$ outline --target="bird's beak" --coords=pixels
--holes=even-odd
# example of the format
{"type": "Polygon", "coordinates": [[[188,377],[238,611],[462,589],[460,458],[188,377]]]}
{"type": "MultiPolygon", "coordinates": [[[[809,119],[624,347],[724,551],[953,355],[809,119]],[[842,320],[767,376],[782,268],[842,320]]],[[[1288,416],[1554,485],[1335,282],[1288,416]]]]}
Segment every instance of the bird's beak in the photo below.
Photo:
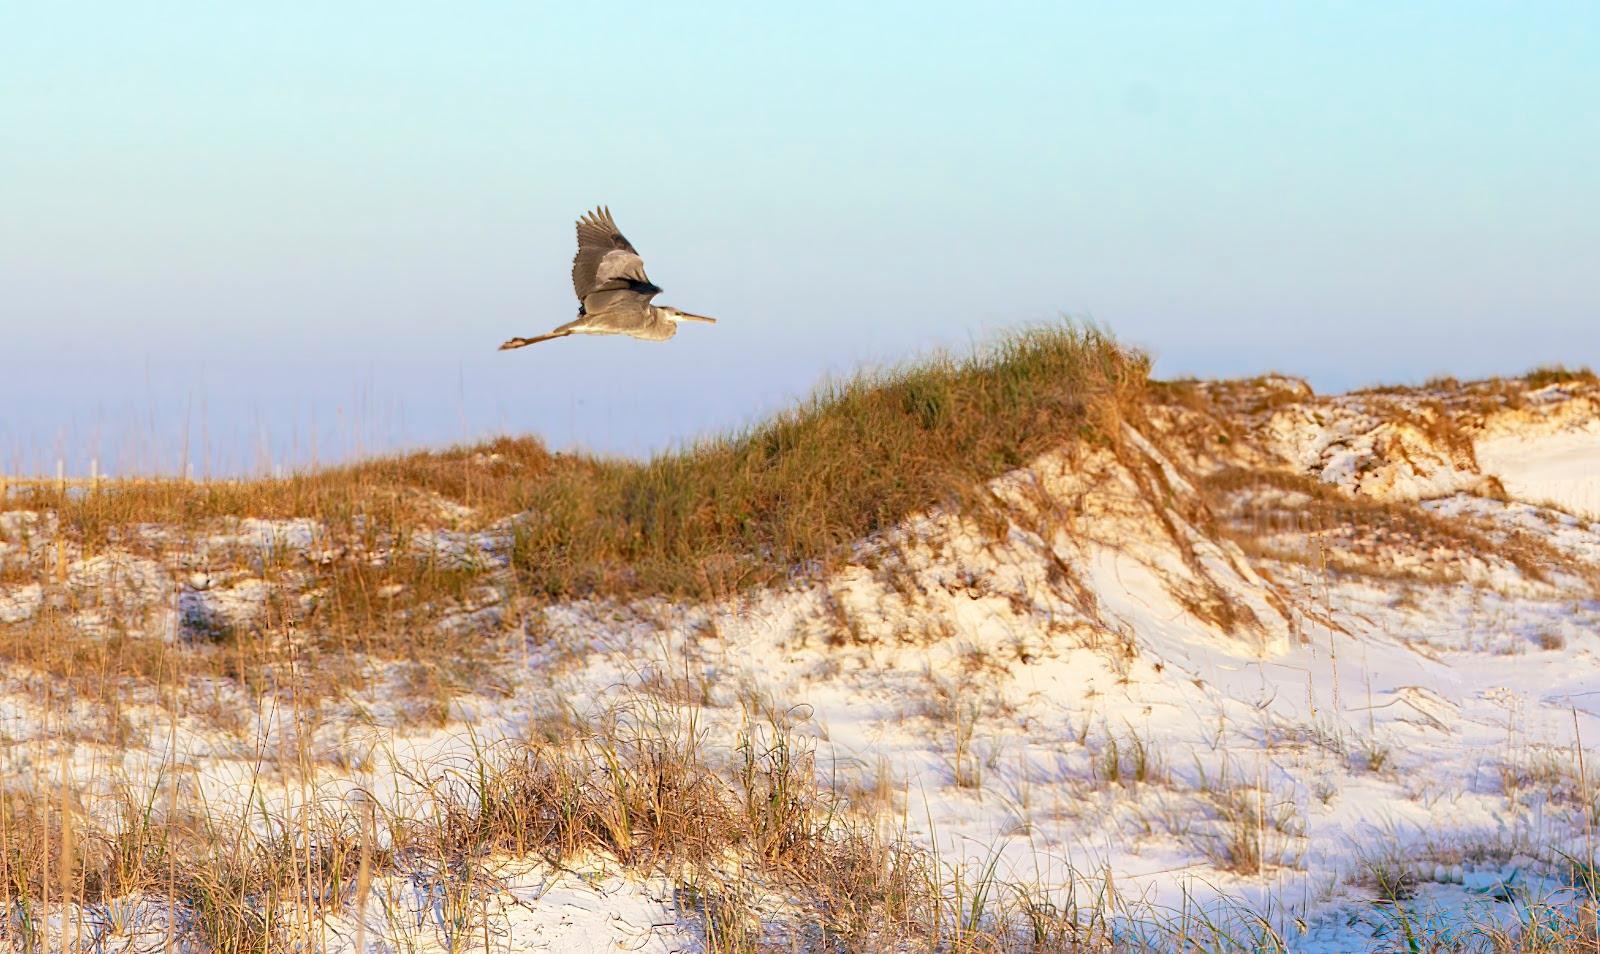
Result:
{"type": "Polygon", "coordinates": [[[676,317],[681,320],[689,320],[716,324],[716,319],[708,317],[679,311],[680,312],[676,312],[676,317]]]}

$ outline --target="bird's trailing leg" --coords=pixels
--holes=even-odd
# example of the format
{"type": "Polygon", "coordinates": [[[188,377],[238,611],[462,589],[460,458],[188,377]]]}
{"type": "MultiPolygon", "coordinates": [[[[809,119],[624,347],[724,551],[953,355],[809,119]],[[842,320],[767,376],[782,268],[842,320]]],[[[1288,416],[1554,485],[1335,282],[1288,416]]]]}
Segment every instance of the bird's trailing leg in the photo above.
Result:
{"type": "Polygon", "coordinates": [[[499,346],[499,350],[509,350],[523,347],[529,345],[570,335],[572,331],[558,331],[530,338],[513,338],[506,341],[499,346]]]}

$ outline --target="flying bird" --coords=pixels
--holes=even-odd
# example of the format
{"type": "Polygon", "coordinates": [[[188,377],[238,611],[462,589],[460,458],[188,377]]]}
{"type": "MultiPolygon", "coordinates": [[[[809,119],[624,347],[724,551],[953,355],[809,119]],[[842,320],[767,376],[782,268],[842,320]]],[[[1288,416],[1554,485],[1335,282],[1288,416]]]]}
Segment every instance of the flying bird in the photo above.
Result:
{"type": "Polygon", "coordinates": [[[656,342],[673,337],[681,320],[715,323],[715,319],[650,303],[662,290],[648,279],[640,255],[618,228],[608,208],[602,207],[586,214],[576,224],[578,247],[572,270],[574,288],[580,303],[577,319],[540,336],[511,338],[499,347],[503,351],[574,334],[625,335],[656,342]]]}

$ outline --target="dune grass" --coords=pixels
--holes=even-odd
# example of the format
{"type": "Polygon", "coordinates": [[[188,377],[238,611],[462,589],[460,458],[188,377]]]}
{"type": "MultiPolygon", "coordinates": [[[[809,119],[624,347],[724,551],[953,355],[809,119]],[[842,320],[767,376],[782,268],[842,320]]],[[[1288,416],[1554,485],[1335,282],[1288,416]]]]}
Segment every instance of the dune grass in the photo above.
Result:
{"type": "Polygon", "coordinates": [[[1378,500],[1347,494],[1312,477],[1274,469],[1230,467],[1206,475],[1200,484],[1212,501],[1212,509],[1221,519],[1220,530],[1250,556],[1332,569],[1371,577],[1457,583],[1464,578],[1463,560],[1475,556],[1505,562],[1528,581],[1549,582],[1554,574],[1569,574],[1600,588],[1595,566],[1562,551],[1539,533],[1494,525],[1486,520],[1441,514],[1415,504],[1378,500]],[[1427,556],[1414,564],[1399,566],[1385,555],[1398,545],[1427,556]]]}
{"type": "Polygon", "coordinates": [[[1016,334],[965,358],[939,354],[908,366],[828,383],[796,408],[742,433],[712,439],[644,461],[551,453],[533,438],[502,438],[485,444],[381,459],[275,479],[228,482],[161,481],[115,484],[88,493],[33,487],[23,504],[58,514],[61,533],[87,553],[107,544],[129,525],[197,528],[224,518],[316,518],[334,537],[403,538],[417,527],[456,524],[470,529],[518,515],[513,564],[530,591],[552,598],[661,595],[707,597],[774,580],[798,567],[836,559],[853,542],[929,506],[984,507],[984,482],[1050,448],[1075,441],[1117,441],[1122,418],[1135,413],[1148,381],[1149,359],[1094,328],[1065,323],[1016,334]]]}
{"type": "Polygon", "coordinates": [[[1148,378],[1149,360],[1094,329],[1066,326],[1026,332],[965,360],[942,355],[913,366],[827,384],[799,407],[737,436],[705,441],[684,452],[662,455],[647,462],[579,460],[524,485],[520,504],[530,517],[519,529],[513,562],[526,582],[547,595],[659,593],[676,596],[707,596],[774,579],[796,566],[830,562],[854,542],[926,508],[943,505],[969,512],[986,507],[983,483],[1051,448],[1078,441],[1115,442],[1124,417],[1136,412],[1148,378]]]}

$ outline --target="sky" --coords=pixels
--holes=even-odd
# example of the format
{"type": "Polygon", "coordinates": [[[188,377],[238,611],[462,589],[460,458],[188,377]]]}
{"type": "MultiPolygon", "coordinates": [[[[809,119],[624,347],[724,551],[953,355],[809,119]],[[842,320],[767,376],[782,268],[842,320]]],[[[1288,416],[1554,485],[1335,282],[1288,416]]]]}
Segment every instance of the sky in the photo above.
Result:
{"type": "Polygon", "coordinates": [[[0,471],[144,472],[254,473],[505,433],[538,435],[553,447],[642,456],[757,421],[832,376],[991,340],[1012,327],[1070,317],[1093,320],[1155,355],[1158,375],[1233,376],[1274,370],[1305,376],[1320,390],[1600,361],[1600,5],[1572,3],[946,4],[920,3],[333,4],[0,3],[0,471]],[[663,343],[576,337],[500,354],[498,342],[569,321],[574,218],[604,202],[641,253],[665,303],[721,319],[663,343]]]}

